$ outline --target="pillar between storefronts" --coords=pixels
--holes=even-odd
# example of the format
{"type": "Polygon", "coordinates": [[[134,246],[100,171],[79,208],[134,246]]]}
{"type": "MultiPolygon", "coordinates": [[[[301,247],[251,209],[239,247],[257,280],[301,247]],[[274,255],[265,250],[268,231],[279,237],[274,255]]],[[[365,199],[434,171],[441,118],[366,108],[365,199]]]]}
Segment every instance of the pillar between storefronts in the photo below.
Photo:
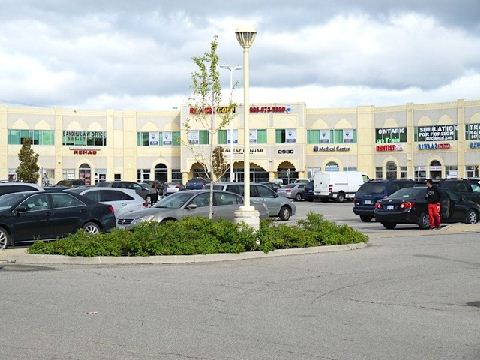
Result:
{"type": "Polygon", "coordinates": [[[0,134],[6,134],[0,138],[0,179],[8,179],[8,154],[7,149],[8,145],[8,141],[7,114],[7,108],[1,105],[0,110],[0,134]]]}
{"type": "Polygon", "coordinates": [[[458,177],[462,178],[466,177],[465,170],[465,153],[466,149],[465,128],[465,120],[464,116],[465,112],[465,102],[462,98],[457,101],[457,115],[458,129],[457,152],[457,165],[458,177]]]}
{"type": "Polygon", "coordinates": [[[406,103],[406,114],[407,136],[406,154],[407,158],[407,179],[415,179],[414,162],[414,152],[416,151],[415,147],[414,136],[414,103],[406,103]]]}

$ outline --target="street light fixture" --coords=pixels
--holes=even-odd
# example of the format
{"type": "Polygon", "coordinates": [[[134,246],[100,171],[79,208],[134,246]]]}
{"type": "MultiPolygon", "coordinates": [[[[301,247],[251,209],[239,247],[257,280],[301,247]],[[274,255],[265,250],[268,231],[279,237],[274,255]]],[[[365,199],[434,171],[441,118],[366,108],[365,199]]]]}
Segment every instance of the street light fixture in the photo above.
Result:
{"type": "MultiPolygon", "coordinates": [[[[233,166],[234,162],[233,151],[233,119],[231,119],[230,124],[230,181],[234,181],[234,175],[233,166]]],[[[233,72],[237,70],[241,70],[242,68],[241,66],[235,65],[236,66],[230,65],[220,65],[220,68],[227,69],[229,70],[230,74],[230,97],[234,96],[233,95],[233,72]]]]}
{"type": "Polygon", "coordinates": [[[244,110],[243,114],[244,122],[244,206],[241,206],[238,211],[235,212],[235,223],[243,222],[255,229],[259,229],[260,225],[259,214],[254,207],[250,205],[250,152],[249,129],[248,117],[249,113],[249,49],[253,43],[257,34],[256,30],[250,27],[243,27],[236,30],[236,37],[240,45],[243,49],[243,69],[244,91],[244,110]]]}

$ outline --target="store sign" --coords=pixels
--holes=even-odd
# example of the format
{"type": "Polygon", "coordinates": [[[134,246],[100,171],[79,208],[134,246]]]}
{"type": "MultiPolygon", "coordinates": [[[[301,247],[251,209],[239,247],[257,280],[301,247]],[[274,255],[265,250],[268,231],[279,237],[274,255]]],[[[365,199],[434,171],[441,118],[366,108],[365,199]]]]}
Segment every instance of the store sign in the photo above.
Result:
{"type": "MultiPolygon", "coordinates": [[[[250,154],[259,153],[263,153],[264,151],[264,149],[262,148],[250,148],[250,154]]],[[[234,154],[243,154],[244,152],[244,148],[234,148],[233,151],[234,154]]],[[[231,152],[230,151],[230,149],[228,148],[224,148],[224,152],[227,153],[231,152]]]]}
{"type": "Polygon", "coordinates": [[[458,128],[457,125],[440,125],[438,126],[417,127],[418,141],[441,141],[456,140],[456,132],[458,128]]]}
{"type": "Polygon", "coordinates": [[[446,150],[451,148],[451,144],[449,143],[427,143],[423,144],[418,144],[419,151],[420,150],[446,150]]]}
{"type": "Polygon", "coordinates": [[[73,150],[74,155],[96,155],[99,150],[95,149],[70,149],[73,150]]]}
{"type": "Polygon", "coordinates": [[[193,130],[188,132],[188,140],[189,144],[199,144],[199,131],[197,130],[193,130]]]}
{"type": "MultiPolygon", "coordinates": [[[[191,107],[190,108],[189,110],[190,114],[203,114],[201,113],[208,114],[213,114],[212,107],[199,108],[191,107]]],[[[230,111],[230,107],[226,106],[219,106],[218,108],[217,106],[215,113],[224,114],[229,113],[230,111]]],[[[236,107],[232,107],[231,110],[232,113],[236,113],[236,107]]]]}
{"type": "Polygon", "coordinates": [[[480,149],[480,142],[474,142],[470,143],[470,148],[473,149],[480,149]]]}
{"type": "Polygon", "coordinates": [[[346,146],[314,146],[313,149],[314,152],[348,152],[351,150],[350,147],[346,146]]]}
{"type": "Polygon", "coordinates": [[[279,149],[278,148],[277,153],[282,155],[285,154],[293,155],[294,154],[294,150],[292,149],[279,149]]]}
{"type": "Polygon", "coordinates": [[[376,147],[376,151],[379,152],[384,152],[399,151],[403,151],[403,146],[399,144],[394,144],[390,145],[377,145],[376,147]]]}
{"type": "Polygon", "coordinates": [[[407,142],[407,127],[402,127],[400,128],[376,128],[376,143],[392,143],[407,142]]]}
{"type": "Polygon", "coordinates": [[[157,132],[149,132],[149,145],[152,146],[158,146],[159,144],[159,133],[157,132]]]}
{"type": "Polygon", "coordinates": [[[480,124],[470,124],[466,125],[466,138],[472,140],[480,140],[480,124]]]}
{"type": "Polygon", "coordinates": [[[250,113],[290,113],[291,111],[291,107],[292,106],[289,105],[285,106],[251,106],[250,109],[250,113]]]}

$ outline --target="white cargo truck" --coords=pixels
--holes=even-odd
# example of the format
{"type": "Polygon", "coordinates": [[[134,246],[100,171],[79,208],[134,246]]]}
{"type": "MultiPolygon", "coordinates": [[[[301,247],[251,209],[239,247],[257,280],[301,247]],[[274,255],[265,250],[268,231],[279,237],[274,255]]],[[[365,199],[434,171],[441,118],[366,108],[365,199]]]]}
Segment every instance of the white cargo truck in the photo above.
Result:
{"type": "Polygon", "coordinates": [[[314,198],[319,199],[323,202],[327,202],[331,199],[339,202],[343,202],[347,199],[353,199],[355,194],[361,185],[366,181],[368,181],[368,177],[360,172],[355,171],[337,172],[331,172],[317,171],[314,176],[314,198]]]}

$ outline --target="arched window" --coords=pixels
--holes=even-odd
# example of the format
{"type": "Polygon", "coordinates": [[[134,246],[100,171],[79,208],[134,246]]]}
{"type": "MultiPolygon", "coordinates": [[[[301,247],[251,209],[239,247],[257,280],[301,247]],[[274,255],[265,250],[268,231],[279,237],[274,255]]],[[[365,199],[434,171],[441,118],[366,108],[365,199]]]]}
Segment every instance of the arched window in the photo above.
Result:
{"type": "Polygon", "coordinates": [[[327,163],[325,167],[325,171],[339,171],[339,165],[335,161],[331,161],[327,163]]]}

